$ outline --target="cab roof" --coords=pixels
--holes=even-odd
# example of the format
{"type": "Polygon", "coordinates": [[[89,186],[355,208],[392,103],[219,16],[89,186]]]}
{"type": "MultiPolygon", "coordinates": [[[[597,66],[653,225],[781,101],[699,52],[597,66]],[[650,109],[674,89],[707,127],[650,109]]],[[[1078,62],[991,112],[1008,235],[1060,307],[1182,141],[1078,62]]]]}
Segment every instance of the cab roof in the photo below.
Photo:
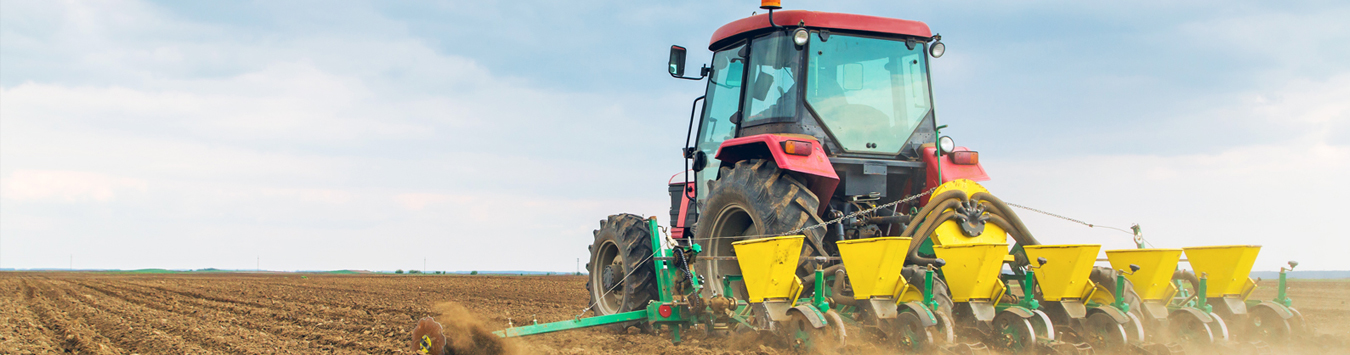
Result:
{"type": "MultiPolygon", "coordinates": [[[[807,27],[837,30],[850,30],[895,35],[904,35],[928,38],[932,36],[929,26],[922,22],[863,15],[797,10],[775,11],[773,21],[780,26],[795,27],[803,20],[807,27]]],[[[708,47],[713,50],[725,44],[721,42],[739,39],[742,35],[770,28],[768,14],[761,14],[734,21],[721,27],[714,32],[708,47]]]]}

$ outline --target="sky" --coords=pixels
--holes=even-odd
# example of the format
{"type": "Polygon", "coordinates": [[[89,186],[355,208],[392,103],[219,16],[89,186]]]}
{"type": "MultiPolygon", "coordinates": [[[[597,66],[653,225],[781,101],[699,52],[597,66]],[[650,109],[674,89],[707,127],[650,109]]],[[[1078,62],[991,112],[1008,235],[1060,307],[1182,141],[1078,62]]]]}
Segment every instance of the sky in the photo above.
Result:
{"type": "MultiPolygon", "coordinates": [[[[668,219],[667,180],[684,168],[680,157],[691,101],[705,90],[702,82],[671,79],[664,70],[670,44],[689,47],[691,68],[709,61],[708,40],[715,28],[758,11],[756,2],[511,1],[393,2],[337,1],[171,2],[124,0],[68,1],[0,0],[0,268],[387,270],[495,270],[575,271],[604,216],[623,212],[668,219]]],[[[1155,247],[1243,244],[1264,245],[1255,270],[1274,270],[1293,259],[1305,270],[1350,270],[1350,234],[1339,223],[1350,207],[1350,36],[1350,3],[1342,1],[1269,2],[1225,1],[1100,3],[1075,1],[945,2],[784,1],[785,8],[866,14],[923,21],[942,36],[948,52],[931,63],[937,117],[958,144],[981,152],[990,190],[1005,200],[1105,226],[1125,228],[1137,222],[1155,247]]],[[[1107,249],[1132,247],[1129,235],[1018,210],[1038,239],[1046,243],[1102,244],[1107,249]]]]}

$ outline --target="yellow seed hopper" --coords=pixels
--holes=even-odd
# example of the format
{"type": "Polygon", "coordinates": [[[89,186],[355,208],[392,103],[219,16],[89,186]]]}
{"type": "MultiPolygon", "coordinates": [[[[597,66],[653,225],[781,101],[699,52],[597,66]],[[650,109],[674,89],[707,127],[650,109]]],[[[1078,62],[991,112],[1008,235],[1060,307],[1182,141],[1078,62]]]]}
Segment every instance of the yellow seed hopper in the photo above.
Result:
{"type": "Polygon", "coordinates": [[[1178,290],[1171,282],[1173,273],[1176,269],[1182,253],[1182,249],[1123,249],[1121,250],[1109,250],[1105,252],[1113,269],[1122,270],[1129,270],[1129,265],[1137,265],[1141,269],[1131,274],[1125,276],[1133,285],[1134,289],[1143,301],[1160,301],[1164,304],[1172,298],[1178,290]]]}
{"type": "Polygon", "coordinates": [[[750,302],[755,303],[763,302],[767,299],[774,300],[786,300],[794,304],[802,289],[802,281],[795,275],[805,236],[797,235],[746,240],[733,243],[750,302]]]}
{"type": "Polygon", "coordinates": [[[1193,269],[1197,275],[1208,274],[1208,287],[1206,296],[1211,298],[1222,297],[1239,297],[1245,300],[1255,286],[1255,282],[1248,278],[1260,248],[1256,245],[1231,245],[1223,246],[1188,247],[1183,249],[1193,269]]]}
{"type": "Polygon", "coordinates": [[[1187,247],[1183,249],[1195,274],[1201,277],[1207,277],[1207,288],[1205,293],[1209,304],[1215,307],[1216,311],[1231,315],[1246,315],[1247,309],[1245,302],[1257,285],[1249,276],[1260,248],[1256,245],[1228,245],[1221,246],[1187,247]]]}
{"type": "Polygon", "coordinates": [[[862,300],[874,298],[890,298],[902,302],[922,299],[920,293],[907,283],[901,274],[911,238],[895,237],[884,237],[839,241],[837,245],[852,287],[855,299],[862,300]],[[904,300],[901,296],[908,296],[913,299],[904,300]]]}
{"type": "Polygon", "coordinates": [[[1036,283],[1040,288],[1042,300],[1046,301],[1047,312],[1079,321],[1069,321],[1063,318],[1056,319],[1055,323],[1072,329],[1079,334],[1091,334],[1087,338],[1092,345],[1110,351],[1133,340],[1142,341],[1147,334],[1138,318],[1126,313],[1126,308],[1115,306],[1114,281],[1110,285],[1097,284],[1091,280],[1095,262],[1101,246],[1094,244],[1077,245],[1029,245],[1024,247],[1028,259],[1045,260],[1035,271],[1036,283]]]}
{"type": "Polygon", "coordinates": [[[1036,281],[1040,287],[1045,301],[1059,301],[1063,299],[1086,300],[1092,294],[1095,285],[1088,279],[1097,255],[1100,249],[1101,245],[1029,245],[1023,247],[1029,259],[1036,260],[1040,258],[1045,258],[1047,263],[1039,267],[1035,273],[1036,281]]]}
{"type": "Polygon", "coordinates": [[[998,304],[1006,288],[999,276],[1004,260],[1004,256],[1008,254],[1008,245],[1004,243],[973,243],[975,244],[937,245],[933,247],[937,257],[947,261],[942,270],[954,302],[969,302],[977,319],[981,321],[991,321],[994,315],[994,305],[998,304]]]}

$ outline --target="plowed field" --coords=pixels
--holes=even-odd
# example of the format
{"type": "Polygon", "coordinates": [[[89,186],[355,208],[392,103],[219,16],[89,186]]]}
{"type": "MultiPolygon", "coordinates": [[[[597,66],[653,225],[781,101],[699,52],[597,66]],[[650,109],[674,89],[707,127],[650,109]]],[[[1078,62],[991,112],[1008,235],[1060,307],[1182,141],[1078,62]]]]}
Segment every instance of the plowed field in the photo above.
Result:
{"type": "MultiPolygon", "coordinates": [[[[435,316],[450,328],[465,330],[477,325],[489,330],[507,326],[509,320],[515,324],[564,320],[577,315],[587,302],[583,277],[563,276],[540,277],[253,274],[124,274],[37,272],[26,273],[0,272],[0,354],[78,353],[83,354],[317,353],[412,354],[408,335],[417,318],[435,316]]],[[[752,339],[687,337],[686,344],[675,348],[662,336],[621,332],[605,329],[588,329],[513,339],[502,344],[515,354],[612,354],[635,353],[666,354],[765,354],[788,353],[752,339]]],[[[1349,352],[1339,338],[1350,333],[1350,281],[1291,282],[1294,301],[1318,332],[1333,335],[1334,349],[1349,352]]],[[[889,353],[862,341],[849,346],[844,353],[889,353]]],[[[1272,282],[1262,281],[1263,290],[1257,297],[1268,298],[1272,282]]]]}

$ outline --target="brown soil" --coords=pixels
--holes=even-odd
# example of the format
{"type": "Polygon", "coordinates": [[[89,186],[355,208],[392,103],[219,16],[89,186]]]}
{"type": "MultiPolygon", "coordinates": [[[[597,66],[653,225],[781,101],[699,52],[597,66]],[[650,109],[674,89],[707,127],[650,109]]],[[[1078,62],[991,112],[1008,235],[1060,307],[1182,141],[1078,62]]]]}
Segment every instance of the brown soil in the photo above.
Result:
{"type": "MultiPolygon", "coordinates": [[[[684,346],[672,346],[666,336],[588,329],[511,339],[484,336],[489,331],[515,325],[563,320],[578,316],[588,300],[582,277],[564,276],[533,277],[406,275],[196,274],[120,274],[44,272],[0,272],[0,354],[79,353],[83,354],[258,353],[334,353],[413,354],[410,332],[420,317],[432,316],[445,325],[448,344],[466,354],[791,354],[752,337],[708,338],[695,331],[686,333],[684,346]]],[[[1302,345],[1276,345],[1275,352],[1346,353],[1345,334],[1350,334],[1350,280],[1340,281],[1297,281],[1290,284],[1295,304],[1322,338],[1302,345]]],[[[868,344],[865,336],[854,336],[841,354],[894,353],[884,348],[868,344]]],[[[1254,298],[1273,298],[1273,281],[1263,281],[1254,298]]]]}

